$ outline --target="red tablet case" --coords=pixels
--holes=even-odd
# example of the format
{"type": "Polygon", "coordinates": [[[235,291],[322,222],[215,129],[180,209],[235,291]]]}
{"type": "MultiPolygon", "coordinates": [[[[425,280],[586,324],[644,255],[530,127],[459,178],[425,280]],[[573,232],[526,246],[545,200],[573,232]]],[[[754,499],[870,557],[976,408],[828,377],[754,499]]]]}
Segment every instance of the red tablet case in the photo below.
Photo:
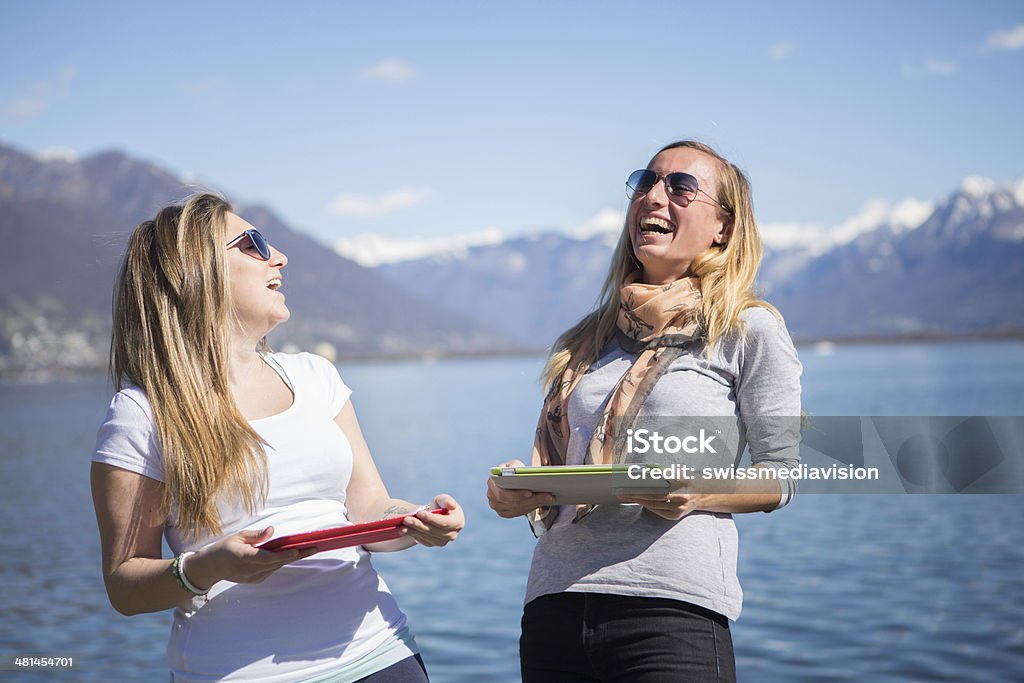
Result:
{"type": "MultiPolygon", "coordinates": [[[[375,521],[284,536],[273,539],[257,547],[271,551],[280,551],[315,547],[318,551],[322,551],[368,544],[398,538],[405,519],[409,514],[375,521]]],[[[433,509],[431,514],[448,514],[447,509],[433,509]]]]}

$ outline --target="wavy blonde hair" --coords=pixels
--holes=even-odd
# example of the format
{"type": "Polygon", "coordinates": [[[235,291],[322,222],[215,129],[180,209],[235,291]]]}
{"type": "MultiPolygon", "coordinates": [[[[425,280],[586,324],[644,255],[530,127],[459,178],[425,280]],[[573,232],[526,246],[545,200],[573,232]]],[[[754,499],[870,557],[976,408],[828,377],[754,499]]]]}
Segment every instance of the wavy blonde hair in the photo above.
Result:
{"type": "MultiPolygon", "coordinates": [[[[753,285],[762,259],[763,247],[754,216],[750,184],[742,171],[707,145],[690,139],[666,144],[657,154],[680,147],[694,149],[711,157],[717,161],[716,195],[721,203],[727,238],[723,244],[714,244],[692,261],[691,272],[698,278],[703,301],[696,317],[705,335],[708,352],[728,333],[742,333],[741,312],[752,306],[764,307],[779,315],[775,308],[754,296],[753,285]]],[[[553,345],[542,375],[547,391],[568,368],[578,377],[596,360],[601,349],[614,336],[621,300],[621,289],[628,275],[640,268],[632,249],[628,223],[623,228],[612,256],[610,268],[602,287],[597,308],[560,336],[553,345]]]]}
{"type": "Polygon", "coordinates": [[[144,391],[151,406],[162,457],[164,476],[163,511],[176,513],[176,522],[187,538],[197,538],[203,530],[214,535],[222,532],[216,501],[222,496],[239,502],[252,513],[267,497],[265,444],[240,413],[230,393],[228,381],[228,342],[231,311],[225,250],[225,216],[232,209],[226,200],[216,194],[202,193],[160,210],[154,219],[139,224],[132,233],[115,287],[109,373],[118,392],[131,383],[144,391]]]}

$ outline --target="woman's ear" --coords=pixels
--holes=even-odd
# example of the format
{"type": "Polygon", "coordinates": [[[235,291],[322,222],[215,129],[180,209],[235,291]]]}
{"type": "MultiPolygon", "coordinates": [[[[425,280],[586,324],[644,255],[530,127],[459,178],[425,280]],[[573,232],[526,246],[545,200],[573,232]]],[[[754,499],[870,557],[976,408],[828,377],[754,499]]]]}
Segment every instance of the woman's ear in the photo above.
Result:
{"type": "Polygon", "coordinates": [[[732,220],[730,220],[723,222],[721,227],[714,237],[714,243],[717,245],[723,245],[727,244],[732,231],[732,220]]]}

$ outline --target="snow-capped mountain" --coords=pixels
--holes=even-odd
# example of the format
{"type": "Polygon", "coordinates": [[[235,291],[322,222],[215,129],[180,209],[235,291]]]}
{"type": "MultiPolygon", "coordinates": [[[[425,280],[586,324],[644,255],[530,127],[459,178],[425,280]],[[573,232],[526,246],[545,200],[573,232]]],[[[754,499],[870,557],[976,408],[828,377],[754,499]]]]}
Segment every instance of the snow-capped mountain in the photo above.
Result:
{"type": "Polygon", "coordinates": [[[792,329],[807,337],[854,337],[902,334],[961,334],[1021,331],[1024,327],[1024,181],[1001,186],[970,177],[952,194],[938,204],[928,217],[916,227],[885,224],[808,262],[804,267],[772,289],[771,298],[785,314],[792,329]]]}
{"type": "Polygon", "coordinates": [[[470,234],[449,236],[422,240],[394,239],[371,233],[363,233],[351,238],[338,239],[334,244],[335,252],[366,267],[374,267],[378,265],[431,258],[450,258],[455,259],[465,257],[471,247],[499,244],[507,239],[498,228],[486,228],[470,234]]]}
{"type": "MultiPolygon", "coordinates": [[[[759,290],[782,310],[796,338],[844,338],[930,334],[963,334],[1024,331],[1024,180],[1004,185],[969,176],[951,195],[937,202],[909,198],[893,204],[870,201],[857,213],[836,226],[770,224],[762,227],[766,249],[759,281],[759,290]]],[[[622,220],[621,213],[584,238],[557,232],[435,251],[427,256],[406,260],[394,259],[378,268],[395,282],[435,302],[478,317],[526,344],[545,345],[594,306],[622,220]]]]}
{"type": "Polygon", "coordinates": [[[792,223],[773,223],[760,226],[765,250],[759,278],[760,287],[765,294],[769,293],[780,283],[786,281],[812,260],[825,253],[852,241],[862,234],[871,232],[887,227],[896,232],[918,227],[934,210],[934,202],[924,201],[913,198],[906,198],[894,204],[878,199],[867,202],[857,213],[835,226],[792,223]]]}
{"type": "MultiPolygon", "coordinates": [[[[305,348],[329,347],[341,354],[496,351],[543,347],[595,305],[623,219],[621,211],[607,210],[568,231],[509,237],[488,229],[466,236],[398,244],[360,237],[340,247],[351,259],[290,228],[268,208],[258,205],[238,207],[241,213],[269,231],[297,265],[285,282],[295,319],[276,339],[305,348]]],[[[941,201],[868,202],[857,214],[836,226],[763,225],[767,250],[758,284],[766,297],[782,310],[795,337],[803,339],[1008,333],[1024,334],[1024,180],[1006,185],[971,176],[941,201]]],[[[161,205],[197,190],[196,182],[173,175],[161,167],[113,151],[78,159],[63,154],[31,155],[0,145],[0,232],[13,248],[7,287],[0,293],[0,375],[17,369],[91,367],[103,364],[109,335],[111,289],[121,250],[130,228],[161,205]]]]}
{"type": "MultiPolygon", "coordinates": [[[[426,259],[444,261],[464,259],[468,256],[468,249],[473,247],[497,245],[506,241],[543,236],[546,232],[540,231],[527,235],[507,236],[498,228],[489,227],[471,233],[421,239],[390,238],[372,233],[363,233],[350,238],[342,238],[335,241],[334,248],[341,256],[368,267],[426,259]]],[[[613,247],[624,220],[624,212],[613,209],[604,209],[582,224],[565,231],[564,234],[579,240],[586,240],[592,237],[602,237],[613,247]]]]}
{"type": "Polygon", "coordinates": [[[604,234],[581,239],[553,233],[506,240],[500,244],[471,247],[459,256],[447,251],[424,259],[382,265],[377,269],[398,284],[432,301],[447,301],[446,307],[458,311],[471,311],[475,317],[526,345],[538,348],[549,345],[567,323],[581,316],[593,307],[608,264],[612,247],[604,234]]]}

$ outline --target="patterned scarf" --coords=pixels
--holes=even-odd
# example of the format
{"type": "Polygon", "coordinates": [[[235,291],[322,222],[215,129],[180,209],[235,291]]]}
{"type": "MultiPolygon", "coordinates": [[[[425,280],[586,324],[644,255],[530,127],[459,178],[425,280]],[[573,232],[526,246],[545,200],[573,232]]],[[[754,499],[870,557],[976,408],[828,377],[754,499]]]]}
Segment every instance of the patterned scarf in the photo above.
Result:
{"type": "MultiPolygon", "coordinates": [[[[616,336],[621,349],[638,356],[612,390],[605,409],[594,431],[585,459],[585,464],[615,464],[621,462],[626,433],[659,379],[666,373],[670,364],[683,353],[686,345],[701,337],[695,317],[701,302],[698,278],[694,277],[683,278],[666,285],[649,285],[636,282],[639,276],[639,270],[629,276],[622,288],[616,336]]],[[[532,460],[533,466],[564,465],[569,441],[568,406],[571,395],[583,375],[566,369],[552,385],[544,403],[536,432],[532,460]]],[[[536,531],[541,524],[545,530],[554,522],[557,507],[537,510],[530,518],[536,531]]],[[[578,506],[576,518],[582,518],[593,506],[578,506]]]]}

